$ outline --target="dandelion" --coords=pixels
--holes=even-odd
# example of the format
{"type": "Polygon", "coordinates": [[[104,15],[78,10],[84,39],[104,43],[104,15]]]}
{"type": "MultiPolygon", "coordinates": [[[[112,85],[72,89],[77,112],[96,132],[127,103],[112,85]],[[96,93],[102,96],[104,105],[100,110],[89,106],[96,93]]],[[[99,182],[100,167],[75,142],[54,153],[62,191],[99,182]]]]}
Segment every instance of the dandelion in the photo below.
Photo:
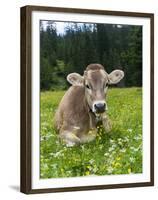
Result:
{"type": "Polygon", "coordinates": [[[113,161],[112,163],[113,167],[115,165],[115,161],[113,161]]]}
{"type": "Polygon", "coordinates": [[[122,157],[117,157],[116,159],[118,162],[121,158],[122,157]]]}
{"type": "Polygon", "coordinates": [[[86,171],[85,174],[88,175],[91,173],[88,171],[86,171]]]}
{"type": "Polygon", "coordinates": [[[121,165],[121,164],[117,162],[117,163],[114,164],[114,167],[120,167],[121,165]]]}

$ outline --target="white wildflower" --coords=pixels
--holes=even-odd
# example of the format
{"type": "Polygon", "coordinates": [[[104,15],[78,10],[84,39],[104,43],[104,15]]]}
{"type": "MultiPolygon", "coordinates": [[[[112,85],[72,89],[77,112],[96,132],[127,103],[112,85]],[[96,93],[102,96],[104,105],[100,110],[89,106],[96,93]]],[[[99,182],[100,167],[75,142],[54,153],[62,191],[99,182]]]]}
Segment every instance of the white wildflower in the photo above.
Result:
{"type": "Polygon", "coordinates": [[[54,153],[50,153],[50,155],[56,158],[57,157],[63,156],[63,155],[62,151],[61,151],[54,153]]]}
{"type": "Polygon", "coordinates": [[[57,168],[57,164],[55,163],[56,164],[52,164],[51,167],[55,169],[57,168]]]}
{"type": "Polygon", "coordinates": [[[123,144],[122,141],[118,141],[118,144],[121,145],[123,144]]]}
{"type": "Polygon", "coordinates": [[[95,162],[95,160],[94,159],[90,159],[89,162],[91,164],[95,162]]]}
{"type": "Polygon", "coordinates": [[[105,145],[99,145],[99,149],[102,149],[104,146],[105,145]]]}
{"type": "Polygon", "coordinates": [[[143,138],[142,137],[141,135],[138,135],[134,137],[135,140],[139,140],[143,138]]]}
{"type": "Polygon", "coordinates": [[[108,151],[110,152],[114,150],[114,147],[113,146],[109,148],[108,151]]]}
{"type": "Polygon", "coordinates": [[[81,149],[84,150],[84,145],[81,145],[81,149]]]}
{"type": "Polygon", "coordinates": [[[129,140],[130,139],[126,136],[124,139],[125,142],[128,142],[129,140]]]}
{"type": "Polygon", "coordinates": [[[43,165],[43,168],[48,168],[48,166],[45,162],[43,165]]]}
{"type": "Polygon", "coordinates": [[[114,140],[110,139],[110,143],[114,143],[114,140]]]}
{"type": "Polygon", "coordinates": [[[129,161],[133,163],[135,160],[135,158],[134,157],[130,157],[129,160],[131,160],[129,161]]]}
{"type": "Polygon", "coordinates": [[[108,152],[104,154],[104,156],[108,156],[110,154],[108,152]]]}
{"type": "Polygon", "coordinates": [[[125,150],[127,149],[124,148],[120,149],[121,150],[119,151],[123,153],[127,151],[125,150]]]}
{"type": "Polygon", "coordinates": [[[140,149],[138,148],[140,147],[136,148],[132,146],[133,147],[130,147],[131,150],[135,152],[136,152],[140,149]]]}
{"type": "Polygon", "coordinates": [[[131,128],[126,130],[129,132],[132,132],[132,129],[131,128]]]}
{"type": "Polygon", "coordinates": [[[108,173],[111,174],[113,172],[113,168],[111,166],[107,168],[108,173]]]}

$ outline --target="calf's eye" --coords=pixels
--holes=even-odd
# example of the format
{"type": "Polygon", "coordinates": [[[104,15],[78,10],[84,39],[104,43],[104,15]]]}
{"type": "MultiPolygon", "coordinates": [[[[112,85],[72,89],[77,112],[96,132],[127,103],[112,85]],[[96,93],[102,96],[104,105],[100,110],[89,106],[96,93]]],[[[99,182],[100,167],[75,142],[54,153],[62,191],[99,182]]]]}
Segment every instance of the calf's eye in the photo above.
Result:
{"type": "Polygon", "coordinates": [[[87,84],[86,83],[86,88],[90,89],[89,85],[87,84]]]}

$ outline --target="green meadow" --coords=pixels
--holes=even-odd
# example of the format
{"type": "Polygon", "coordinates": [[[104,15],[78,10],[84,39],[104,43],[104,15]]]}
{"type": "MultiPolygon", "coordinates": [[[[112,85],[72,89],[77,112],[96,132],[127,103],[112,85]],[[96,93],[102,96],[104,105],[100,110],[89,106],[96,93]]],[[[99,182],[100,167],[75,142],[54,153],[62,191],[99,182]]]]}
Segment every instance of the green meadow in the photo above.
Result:
{"type": "Polygon", "coordinates": [[[134,88],[115,88],[109,89],[107,98],[108,108],[108,114],[112,122],[113,126],[111,131],[107,134],[101,127],[98,131],[97,138],[92,142],[72,147],[67,147],[59,140],[58,135],[53,126],[53,117],[60,101],[65,92],[66,91],[57,91],[41,92],[40,109],[41,126],[40,129],[40,177],[43,178],[72,177],[79,176],[121,174],[133,174],[142,172],[142,88],[132,87],[134,88]]]}

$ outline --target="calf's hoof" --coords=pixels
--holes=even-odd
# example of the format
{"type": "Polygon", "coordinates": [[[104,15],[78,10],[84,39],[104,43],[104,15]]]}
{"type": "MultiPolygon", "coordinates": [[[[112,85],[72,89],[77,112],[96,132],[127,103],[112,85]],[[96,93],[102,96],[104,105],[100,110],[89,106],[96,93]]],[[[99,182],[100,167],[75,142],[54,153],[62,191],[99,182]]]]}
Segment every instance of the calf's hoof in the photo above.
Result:
{"type": "Polygon", "coordinates": [[[67,131],[63,132],[60,136],[61,140],[65,143],[67,147],[71,147],[77,145],[79,145],[81,142],[80,138],[79,138],[74,134],[70,132],[65,132],[67,131]]]}

